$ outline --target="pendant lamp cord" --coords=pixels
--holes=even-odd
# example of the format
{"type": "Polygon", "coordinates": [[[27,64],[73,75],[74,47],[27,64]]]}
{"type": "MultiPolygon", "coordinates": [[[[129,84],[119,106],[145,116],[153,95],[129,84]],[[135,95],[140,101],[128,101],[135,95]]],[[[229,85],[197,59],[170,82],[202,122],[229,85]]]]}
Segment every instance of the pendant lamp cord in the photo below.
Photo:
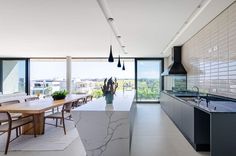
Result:
{"type": "Polygon", "coordinates": [[[112,45],[112,31],[110,29],[110,45],[112,45]]]}

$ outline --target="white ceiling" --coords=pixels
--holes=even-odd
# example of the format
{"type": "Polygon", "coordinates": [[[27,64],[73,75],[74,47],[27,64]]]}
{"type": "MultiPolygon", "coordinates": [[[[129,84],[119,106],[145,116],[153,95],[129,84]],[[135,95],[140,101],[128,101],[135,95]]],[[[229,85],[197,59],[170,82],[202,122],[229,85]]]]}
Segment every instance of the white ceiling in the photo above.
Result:
{"type": "MultiPolygon", "coordinates": [[[[108,55],[110,40],[110,28],[96,0],[0,0],[0,56],[11,57],[62,57],[66,56],[81,57],[107,57],[108,55]]],[[[107,3],[113,15],[118,29],[127,48],[128,53],[125,57],[158,57],[163,56],[161,53],[179,30],[187,19],[199,4],[202,0],[107,0],[107,3]]],[[[212,0],[213,9],[214,5],[218,10],[213,10],[211,16],[207,19],[203,18],[202,26],[194,27],[196,30],[192,31],[189,29],[189,33],[185,33],[183,39],[178,41],[178,44],[183,43],[210,20],[231,3],[234,0],[212,0]]],[[[124,55],[113,37],[114,53],[115,56],[119,54],[124,55]]]]}

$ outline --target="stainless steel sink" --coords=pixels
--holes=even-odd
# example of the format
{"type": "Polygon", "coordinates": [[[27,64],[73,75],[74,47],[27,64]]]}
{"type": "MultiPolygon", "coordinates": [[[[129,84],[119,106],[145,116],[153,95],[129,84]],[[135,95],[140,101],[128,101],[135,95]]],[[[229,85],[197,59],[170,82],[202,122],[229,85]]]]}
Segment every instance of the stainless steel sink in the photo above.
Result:
{"type": "Polygon", "coordinates": [[[196,102],[196,97],[181,97],[179,98],[185,101],[189,101],[196,102]]]}
{"type": "Polygon", "coordinates": [[[215,106],[211,106],[211,104],[209,107],[209,103],[207,103],[204,99],[200,99],[200,101],[198,101],[196,97],[182,97],[179,99],[181,99],[193,105],[195,105],[203,108],[206,109],[216,110],[216,107],[215,106]]]}
{"type": "Polygon", "coordinates": [[[197,105],[198,106],[202,101],[203,100],[197,101],[199,100],[195,97],[183,97],[179,98],[193,105],[197,105]]]}

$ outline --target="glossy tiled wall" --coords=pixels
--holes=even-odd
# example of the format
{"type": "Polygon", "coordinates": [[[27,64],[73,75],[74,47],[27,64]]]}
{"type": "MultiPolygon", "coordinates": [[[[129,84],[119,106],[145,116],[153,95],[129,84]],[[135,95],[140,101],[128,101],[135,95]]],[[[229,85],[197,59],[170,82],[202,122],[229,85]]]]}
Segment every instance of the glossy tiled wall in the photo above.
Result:
{"type": "Polygon", "coordinates": [[[194,86],[198,86],[203,91],[209,92],[215,94],[236,98],[236,3],[234,3],[211,22],[199,32],[183,45],[182,57],[182,61],[188,73],[188,89],[190,89],[194,86]]]}

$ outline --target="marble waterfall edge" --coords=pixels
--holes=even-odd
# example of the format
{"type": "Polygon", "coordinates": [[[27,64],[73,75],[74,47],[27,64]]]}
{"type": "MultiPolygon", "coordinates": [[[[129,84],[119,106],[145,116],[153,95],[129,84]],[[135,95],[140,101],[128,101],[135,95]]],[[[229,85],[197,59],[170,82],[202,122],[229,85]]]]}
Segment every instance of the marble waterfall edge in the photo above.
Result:
{"type": "Polygon", "coordinates": [[[130,101],[130,95],[128,99],[124,94],[119,95],[121,96],[116,96],[113,105],[113,109],[106,109],[106,105],[104,105],[105,101],[100,99],[93,101],[85,106],[80,107],[72,111],[72,116],[76,125],[78,131],[82,142],[86,151],[87,156],[129,156],[130,154],[131,137],[132,133],[132,128],[133,122],[132,124],[134,114],[133,107],[134,109],[133,102],[133,97],[130,101]],[[118,105],[120,102],[128,107],[125,110],[123,106],[119,107],[118,105]]]}

